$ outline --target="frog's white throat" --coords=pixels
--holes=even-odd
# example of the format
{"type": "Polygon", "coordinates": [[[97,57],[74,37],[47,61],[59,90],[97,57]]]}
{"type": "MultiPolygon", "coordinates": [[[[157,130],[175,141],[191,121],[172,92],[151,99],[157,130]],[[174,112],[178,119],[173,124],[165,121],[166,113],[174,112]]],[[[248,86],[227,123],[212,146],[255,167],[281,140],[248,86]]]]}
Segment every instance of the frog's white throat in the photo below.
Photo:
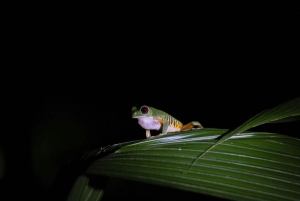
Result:
{"type": "Polygon", "coordinates": [[[161,129],[161,125],[160,122],[155,119],[156,118],[150,117],[138,117],[138,122],[142,128],[149,130],[159,130],[161,129]]]}

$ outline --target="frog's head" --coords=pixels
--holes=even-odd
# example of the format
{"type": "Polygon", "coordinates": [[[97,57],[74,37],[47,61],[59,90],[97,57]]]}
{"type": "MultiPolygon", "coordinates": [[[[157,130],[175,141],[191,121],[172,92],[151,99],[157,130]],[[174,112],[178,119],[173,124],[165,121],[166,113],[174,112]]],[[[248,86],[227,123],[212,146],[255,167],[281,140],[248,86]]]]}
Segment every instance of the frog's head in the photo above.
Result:
{"type": "Polygon", "coordinates": [[[151,107],[149,107],[145,105],[143,106],[138,110],[134,105],[132,108],[132,118],[147,117],[152,116],[152,111],[151,107]]]}

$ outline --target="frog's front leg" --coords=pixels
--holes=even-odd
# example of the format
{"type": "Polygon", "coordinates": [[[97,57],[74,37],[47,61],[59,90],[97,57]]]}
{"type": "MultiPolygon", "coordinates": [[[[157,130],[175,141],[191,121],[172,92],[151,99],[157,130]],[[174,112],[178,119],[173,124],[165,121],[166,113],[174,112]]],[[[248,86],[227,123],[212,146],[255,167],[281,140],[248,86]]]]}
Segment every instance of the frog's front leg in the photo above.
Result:
{"type": "Polygon", "coordinates": [[[153,138],[157,136],[151,136],[150,130],[146,130],[146,138],[153,138]]]}
{"type": "MultiPolygon", "coordinates": [[[[167,134],[167,133],[169,126],[169,122],[166,120],[162,125],[162,133],[158,134],[159,135],[163,135],[167,134]]],[[[148,138],[152,138],[156,136],[151,136],[150,130],[148,129],[146,129],[146,137],[148,138]]]]}
{"type": "Polygon", "coordinates": [[[169,123],[167,120],[163,123],[162,127],[163,125],[162,132],[160,135],[164,135],[168,133],[167,132],[169,127],[169,123]]]}
{"type": "MultiPolygon", "coordinates": [[[[170,122],[166,121],[162,124],[162,133],[158,134],[157,136],[161,135],[163,135],[167,134],[168,129],[169,125],[169,123],[170,122]]],[[[146,132],[146,136],[147,138],[151,138],[156,137],[156,136],[151,136],[150,130],[147,129],[146,132]]]]}
{"type": "Polygon", "coordinates": [[[152,137],[150,132],[151,131],[147,129],[146,132],[146,138],[151,138],[152,137]]]}

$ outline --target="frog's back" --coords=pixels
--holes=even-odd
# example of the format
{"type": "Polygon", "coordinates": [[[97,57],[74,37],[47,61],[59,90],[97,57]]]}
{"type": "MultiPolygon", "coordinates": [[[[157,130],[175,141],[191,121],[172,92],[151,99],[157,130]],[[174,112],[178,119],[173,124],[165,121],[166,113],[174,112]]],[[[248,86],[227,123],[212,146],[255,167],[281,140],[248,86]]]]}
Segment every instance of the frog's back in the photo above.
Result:
{"type": "Polygon", "coordinates": [[[168,121],[169,127],[168,132],[173,132],[180,131],[183,125],[181,122],[172,116],[165,112],[154,108],[150,108],[153,110],[153,117],[157,120],[162,124],[166,121],[168,121]]]}

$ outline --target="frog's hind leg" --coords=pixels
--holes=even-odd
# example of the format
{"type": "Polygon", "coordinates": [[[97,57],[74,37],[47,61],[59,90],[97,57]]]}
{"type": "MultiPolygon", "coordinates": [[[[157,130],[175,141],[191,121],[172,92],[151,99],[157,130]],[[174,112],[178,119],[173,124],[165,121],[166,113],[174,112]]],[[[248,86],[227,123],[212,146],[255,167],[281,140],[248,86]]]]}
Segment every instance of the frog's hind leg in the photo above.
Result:
{"type": "Polygon", "coordinates": [[[195,127],[199,128],[203,128],[203,127],[199,122],[195,121],[191,122],[182,126],[181,130],[184,131],[189,130],[195,127]]]}

